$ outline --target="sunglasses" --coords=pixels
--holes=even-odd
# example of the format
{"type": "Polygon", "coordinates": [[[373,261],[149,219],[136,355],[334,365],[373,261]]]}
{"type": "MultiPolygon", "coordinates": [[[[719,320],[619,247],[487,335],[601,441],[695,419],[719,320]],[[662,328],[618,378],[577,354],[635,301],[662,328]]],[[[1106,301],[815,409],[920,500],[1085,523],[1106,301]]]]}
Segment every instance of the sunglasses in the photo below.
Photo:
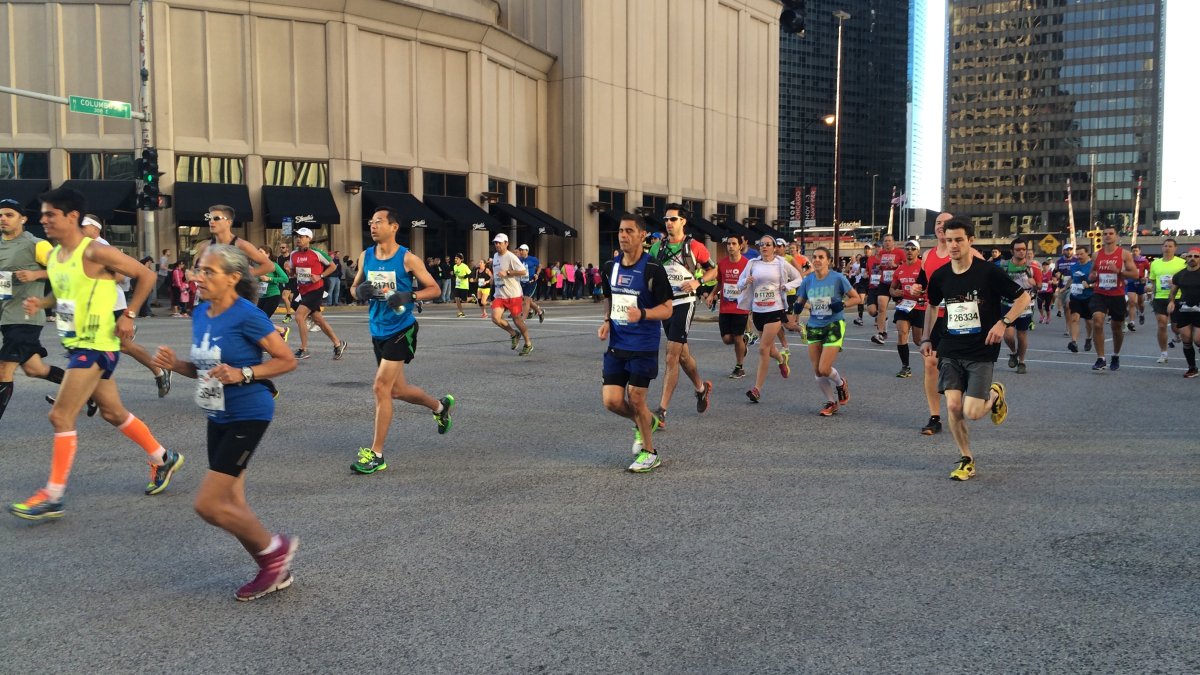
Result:
{"type": "Polygon", "coordinates": [[[681,218],[683,217],[674,216],[670,216],[672,217],[665,217],[662,219],[666,222],[675,222],[683,219],[681,218]]]}
{"type": "Polygon", "coordinates": [[[205,221],[219,221],[232,220],[229,218],[221,215],[205,214],[205,221]]]}

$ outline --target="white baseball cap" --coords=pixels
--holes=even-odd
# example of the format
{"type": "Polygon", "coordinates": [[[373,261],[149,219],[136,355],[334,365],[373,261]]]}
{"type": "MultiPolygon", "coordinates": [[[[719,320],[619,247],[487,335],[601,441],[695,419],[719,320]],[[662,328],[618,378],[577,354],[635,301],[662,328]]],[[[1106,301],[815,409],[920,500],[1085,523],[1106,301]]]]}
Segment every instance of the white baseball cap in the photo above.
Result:
{"type": "Polygon", "coordinates": [[[914,238],[907,241],[905,245],[907,247],[913,247],[919,249],[921,248],[920,242],[914,238]]]}
{"type": "Polygon", "coordinates": [[[295,231],[295,235],[298,237],[312,237],[313,233],[311,229],[307,228],[300,228],[295,231]]]}
{"type": "Polygon", "coordinates": [[[507,235],[503,233],[499,233],[493,238],[492,242],[502,242],[507,243],[509,240],[507,235]]]}
{"type": "Polygon", "coordinates": [[[85,216],[81,222],[81,227],[90,225],[95,227],[99,230],[102,230],[102,224],[89,216],[85,216]]]}
{"type": "Polygon", "coordinates": [[[523,244],[518,247],[520,249],[518,250],[523,250],[527,251],[530,250],[528,245],[527,244],[523,244]]]}

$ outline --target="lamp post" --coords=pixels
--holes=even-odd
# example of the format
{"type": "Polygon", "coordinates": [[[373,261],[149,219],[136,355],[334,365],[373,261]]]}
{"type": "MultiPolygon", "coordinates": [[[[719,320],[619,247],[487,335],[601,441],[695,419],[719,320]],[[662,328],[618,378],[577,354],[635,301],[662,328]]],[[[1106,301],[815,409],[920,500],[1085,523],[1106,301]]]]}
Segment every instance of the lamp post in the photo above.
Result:
{"type": "MultiPolygon", "coordinates": [[[[808,188],[806,170],[807,165],[806,158],[808,150],[805,142],[807,130],[815,124],[819,122],[829,126],[833,126],[835,122],[835,115],[831,114],[827,114],[816,118],[809,119],[806,123],[801,126],[801,167],[800,176],[803,193],[802,200],[802,205],[807,205],[808,199],[808,188]]],[[[802,211],[800,215],[801,224],[800,235],[800,241],[801,249],[804,250],[805,215],[802,211]]]]}
{"type": "Polygon", "coordinates": [[[873,231],[876,224],[876,181],[880,174],[872,174],[871,205],[871,225],[873,231]]]}
{"type": "Polygon", "coordinates": [[[844,21],[850,18],[850,14],[842,10],[833,11],[833,16],[838,19],[838,35],[837,54],[834,135],[833,213],[834,243],[834,258],[832,262],[835,270],[840,264],[840,180],[841,162],[840,139],[842,95],[842,62],[844,21]]]}

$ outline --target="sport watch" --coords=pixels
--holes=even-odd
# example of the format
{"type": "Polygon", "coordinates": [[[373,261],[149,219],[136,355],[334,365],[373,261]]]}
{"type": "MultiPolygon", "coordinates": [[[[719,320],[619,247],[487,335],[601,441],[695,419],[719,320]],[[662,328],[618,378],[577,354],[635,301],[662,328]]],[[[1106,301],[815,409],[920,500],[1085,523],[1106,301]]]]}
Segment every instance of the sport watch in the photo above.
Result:
{"type": "Polygon", "coordinates": [[[251,383],[254,379],[254,374],[251,366],[246,366],[241,369],[243,380],[243,384],[247,384],[251,383]]]}
{"type": "Polygon", "coordinates": [[[125,317],[131,319],[135,320],[137,318],[137,314],[131,310],[127,310],[124,314],[125,317]]]}

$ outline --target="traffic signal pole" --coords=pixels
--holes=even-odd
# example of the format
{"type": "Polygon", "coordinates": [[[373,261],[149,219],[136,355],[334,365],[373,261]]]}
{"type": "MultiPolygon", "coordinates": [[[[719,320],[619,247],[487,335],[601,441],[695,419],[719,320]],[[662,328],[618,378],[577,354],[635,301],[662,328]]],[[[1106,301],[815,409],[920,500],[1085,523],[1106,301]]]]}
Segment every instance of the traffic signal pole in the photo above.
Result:
{"type": "MultiPolygon", "coordinates": [[[[135,136],[135,146],[144,149],[153,148],[153,142],[149,79],[149,0],[139,0],[139,77],[138,108],[143,115],[140,126],[140,139],[135,136]]],[[[159,247],[156,226],[156,217],[157,203],[148,208],[139,208],[140,220],[140,241],[144,256],[148,255],[157,261],[159,256],[159,247]]]]}

